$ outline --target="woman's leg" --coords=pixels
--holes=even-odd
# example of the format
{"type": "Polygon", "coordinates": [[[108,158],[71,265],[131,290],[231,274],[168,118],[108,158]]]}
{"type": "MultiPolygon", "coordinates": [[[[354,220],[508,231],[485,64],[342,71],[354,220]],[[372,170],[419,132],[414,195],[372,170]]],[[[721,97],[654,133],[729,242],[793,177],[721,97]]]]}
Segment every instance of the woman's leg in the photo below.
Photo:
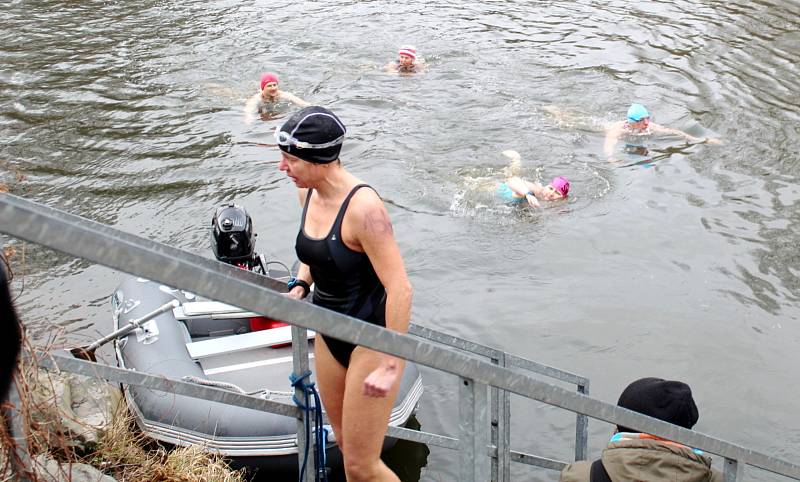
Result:
{"type": "Polygon", "coordinates": [[[347,370],[334,358],[321,336],[318,333],[315,337],[315,361],[316,381],[325,410],[334,432],[336,441],[343,453],[345,442],[342,427],[342,406],[345,387],[345,382],[347,370]]]}
{"type": "MultiPolygon", "coordinates": [[[[363,382],[372,371],[379,366],[381,359],[387,355],[362,347],[357,347],[351,357],[350,365],[347,371],[346,384],[343,403],[342,426],[347,442],[343,452],[346,475],[348,482],[399,482],[399,478],[380,460],[380,454],[390,415],[400,384],[400,376],[386,398],[367,397],[363,393],[363,382]]],[[[401,373],[405,363],[401,362],[401,373]]]]}
{"type": "Polygon", "coordinates": [[[509,178],[510,177],[519,176],[521,171],[521,158],[520,154],[516,151],[512,150],[506,150],[501,153],[510,159],[510,164],[504,169],[504,173],[505,177],[509,178]]]}

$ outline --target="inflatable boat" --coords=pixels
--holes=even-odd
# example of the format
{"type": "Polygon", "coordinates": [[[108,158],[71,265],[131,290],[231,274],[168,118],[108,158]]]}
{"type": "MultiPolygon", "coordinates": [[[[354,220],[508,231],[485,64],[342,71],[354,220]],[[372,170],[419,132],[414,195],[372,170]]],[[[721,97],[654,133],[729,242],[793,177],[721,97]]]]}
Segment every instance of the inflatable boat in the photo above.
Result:
{"type": "MultiPolygon", "coordinates": [[[[115,331],[125,326],[137,328],[115,342],[116,358],[120,367],[291,403],[293,393],[289,377],[293,370],[291,326],[223,303],[199,299],[193,294],[144,279],[132,277],[122,282],[112,297],[115,331]]],[[[199,445],[229,459],[235,467],[268,468],[274,470],[292,470],[298,467],[297,422],[295,418],[133,386],[125,386],[125,399],[138,425],[145,434],[153,439],[175,445],[199,445]]],[[[227,203],[217,208],[211,221],[211,248],[219,261],[285,282],[289,280],[290,270],[280,262],[267,262],[263,256],[255,253],[255,236],[250,217],[241,205],[227,203]],[[285,270],[269,271],[269,265],[281,265],[285,270]]],[[[406,363],[400,387],[389,421],[390,426],[403,426],[414,413],[422,393],[422,379],[414,363],[406,363]]],[[[309,330],[309,359],[314,357],[314,333],[309,330]]],[[[335,448],[335,434],[329,431],[325,448],[335,448]]],[[[388,438],[383,448],[389,448],[394,441],[388,438]]]]}
{"type": "MultiPolygon", "coordinates": [[[[117,363],[121,367],[175,379],[183,380],[292,403],[292,389],[289,378],[293,370],[290,326],[226,304],[200,299],[193,294],[141,278],[131,277],[123,281],[112,296],[115,330],[170,302],[177,304],[117,341],[115,347],[117,363]]],[[[181,446],[198,445],[230,459],[235,467],[242,466],[274,470],[291,470],[298,467],[297,422],[295,418],[127,385],[124,391],[127,404],[141,430],[148,436],[159,441],[181,446]]],[[[390,426],[404,426],[415,411],[423,390],[422,379],[414,363],[406,363],[400,389],[390,416],[390,426]]],[[[313,332],[309,331],[309,359],[313,358],[313,332]]],[[[216,242],[212,242],[217,257],[225,261],[216,242]]],[[[330,434],[328,449],[335,448],[335,434],[330,434]]],[[[393,442],[387,438],[386,449],[393,442]]],[[[253,249],[245,249],[249,257],[253,249]]]]}

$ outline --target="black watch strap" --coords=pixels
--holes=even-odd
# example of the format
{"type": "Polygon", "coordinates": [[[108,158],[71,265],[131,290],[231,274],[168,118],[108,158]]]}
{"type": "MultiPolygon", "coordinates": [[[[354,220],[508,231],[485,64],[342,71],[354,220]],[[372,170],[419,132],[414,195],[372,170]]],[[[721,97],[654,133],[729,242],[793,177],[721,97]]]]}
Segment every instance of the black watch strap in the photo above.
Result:
{"type": "Polygon", "coordinates": [[[301,286],[304,290],[303,298],[309,295],[310,289],[310,284],[304,280],[292,277],[287,284],[288,291],[290,291],[297,286],[301,286]]]}

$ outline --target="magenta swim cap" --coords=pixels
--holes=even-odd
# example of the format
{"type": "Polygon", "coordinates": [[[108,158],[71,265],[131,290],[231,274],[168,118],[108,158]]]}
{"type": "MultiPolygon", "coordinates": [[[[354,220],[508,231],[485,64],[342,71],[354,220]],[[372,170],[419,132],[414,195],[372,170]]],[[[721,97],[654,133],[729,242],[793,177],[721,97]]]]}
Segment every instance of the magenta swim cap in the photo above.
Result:
{"type": "Polygon", "coordinates": [[[263,74],[262,73],[260,83],[261,89],[262,91],[267,83],[273,82],[278,83],[278,78],[276,74],[269,72],[263,74]]]}
{"type": "Polygon", "coordinates": [[[567,197],[569,191],[570,185],[569,181],[565,177],[557,176],[551,181],[550,185],[564,197],[567,197]]]}

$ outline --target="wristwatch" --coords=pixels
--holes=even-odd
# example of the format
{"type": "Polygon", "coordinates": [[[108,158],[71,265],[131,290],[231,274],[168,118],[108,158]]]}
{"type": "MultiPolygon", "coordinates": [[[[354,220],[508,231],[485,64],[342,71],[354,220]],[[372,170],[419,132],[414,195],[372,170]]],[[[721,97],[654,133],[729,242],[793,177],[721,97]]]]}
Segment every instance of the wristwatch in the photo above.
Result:
{"type": "Polygon", "coordinates": [[[292,277],[287,283],[287,287],[290,292],[294,287],[299,286],[303,288],[304,292],[302,298],[305,298],[309,294],[310,290],[310,284],[304,280],[296,278],[297,277],[292,277]]]}

